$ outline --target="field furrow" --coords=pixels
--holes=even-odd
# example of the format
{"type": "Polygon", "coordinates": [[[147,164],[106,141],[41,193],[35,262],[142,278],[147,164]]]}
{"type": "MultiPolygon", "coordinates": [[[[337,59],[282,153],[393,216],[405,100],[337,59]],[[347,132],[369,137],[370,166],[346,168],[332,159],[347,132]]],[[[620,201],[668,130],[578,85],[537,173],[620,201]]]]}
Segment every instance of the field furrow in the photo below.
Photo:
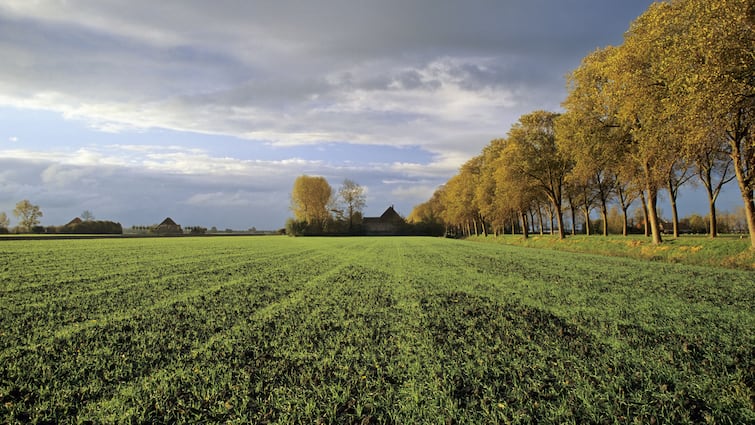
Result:
{"type": "Polygon", "coordinates": [[[755,422],[754,390],[755,364],[755,285],[752,272],[652,263],[430,238],[242,238],[238,237],[75,241],[14,241],[0,245],[0,254],[9,259],[0,275],[0,422],[189,423],[611,423],[750,423],[755,422]]]}

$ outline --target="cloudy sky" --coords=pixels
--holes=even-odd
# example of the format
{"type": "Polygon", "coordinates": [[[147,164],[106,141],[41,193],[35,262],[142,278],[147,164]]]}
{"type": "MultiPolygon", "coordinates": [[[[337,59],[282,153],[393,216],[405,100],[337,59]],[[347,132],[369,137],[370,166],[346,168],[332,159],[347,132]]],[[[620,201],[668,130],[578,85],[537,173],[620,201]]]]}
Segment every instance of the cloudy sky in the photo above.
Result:
{"type": "MultiPolygon", "coordinates": [[[[379,215],[390,204],[405,216],[493,138],[503,137],[519,116],[537,109],[558,110],[565,95],[565,75],[596,47],[619,43],[630,22],[648,7],[650,0],[476,0],[210,1],[3,0],[0,4],[0,208],[10,216],[16,202],[27,198],[42,208],[44,225],[63,224],[88,209],[99,219],[116,220],[127,226],[158,223],[168,215],[183,226],[277,229],[289,218],[289,195],[294,179],[301,174],[325,176],[336,189],[346,177],[367,188],[367,215],[379,215]]],[[[703,197],[698,211],[706,213],[703,197]]]]}

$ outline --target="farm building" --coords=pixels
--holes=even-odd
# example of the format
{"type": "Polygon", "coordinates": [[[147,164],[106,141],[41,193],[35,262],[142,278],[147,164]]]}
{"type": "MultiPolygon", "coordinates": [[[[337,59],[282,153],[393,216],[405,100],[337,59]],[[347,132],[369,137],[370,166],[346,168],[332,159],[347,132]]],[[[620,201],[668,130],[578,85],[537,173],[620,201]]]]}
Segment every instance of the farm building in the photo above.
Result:
{"type": "Polygon", "coordinates": [[[365,217],[363,220],[363,227],[366,235],[397,235],[401,233],[405,224],[405,220],[398,214],[392,206],[389,206],[380,217],[365,217]]]}
{"type": "Polygon", "coordinates": [[[81,218],[77,217],[76,217],[73,219],[64,226],[65,227],[73,227],[82,223],[83,221],[81,218]]]}
{"type": "Polygon", "coordinates": [[[161,234],[165,235],[172,234],[183,234],[183,231],[180,225],[176,224],[170,217],[167,217],[162,223],[153,228],[153,232],[157,234],[161,234]]]}

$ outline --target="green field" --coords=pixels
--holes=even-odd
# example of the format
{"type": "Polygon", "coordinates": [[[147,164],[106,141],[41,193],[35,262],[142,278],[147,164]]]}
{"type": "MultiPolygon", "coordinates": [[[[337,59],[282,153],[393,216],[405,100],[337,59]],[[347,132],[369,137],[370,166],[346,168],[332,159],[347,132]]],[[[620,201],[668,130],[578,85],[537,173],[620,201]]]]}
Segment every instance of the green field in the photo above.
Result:
{"type": "Polygon", "coordinates": [[[691,266],[433,238],[367,238],[207,237],[197,238],[0,241],[0,423],[183,423],[430,423],[434,424],[521,423],[755,423],[755,272],[691,266]]]}

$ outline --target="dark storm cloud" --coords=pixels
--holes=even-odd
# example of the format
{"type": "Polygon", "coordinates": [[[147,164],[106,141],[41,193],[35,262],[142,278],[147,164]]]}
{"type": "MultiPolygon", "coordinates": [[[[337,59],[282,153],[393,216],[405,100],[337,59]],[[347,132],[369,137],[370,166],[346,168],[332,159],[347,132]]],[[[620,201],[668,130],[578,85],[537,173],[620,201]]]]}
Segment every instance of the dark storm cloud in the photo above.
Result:
{"type": "MultiPolygon", "coordinates": [[[[373,124],[379,127],[386,108],[415,112],[419,103],[437,103],[442,115],[444,98],[438,95],[439,87],[454,85],[462,90],[453,95],[478,101],[469,107],[496,108],[479,95],[480,90],[506,90],[563,92],[563,76],[585,54],[599,45],[619,41],[630,20],[642,11],[648,2],[602,1],[481,1],[445,2],[419,1],[235,2],[172,1],[156,2],[110,2],[96,1],[42,2],[8,1],[0,10],[5,10],[0,27],[0,49],[10,64],[1,70],[3,103],[55,109],[73,116],[120,123],[239,135],[258,134],[283,142],[289,130],[277,116],[290,116],[311,130],[310,142],[341,138],[357,132],[348,130],[352,117],[344,113],[344,123],[322,128],[320,110],[350,111],[369,121],[369,111],[379,111],[373,124]],[[387,91],[424,92],[396,104],[387,91]],[[354,89],[368,91],[372,105],[354,103],[354,89]],[[241,128],[235,123],[249,120],[243,108],[252,108],[251,128],[241,128]],[[145,119],[144,103],[149,105],[149,119],[145,119]],[[449,69],[431,69],[440,62],[449,69]],[[197,129],[197,115],[203,127],[197,129]]],[[[519,114],[540,107],[519,99],[512,110],[498,108],[494,114],[512,123],[519,114]]],[[[503,133],[507,128],[492,122],[478,122],[479,127],[503,133]]],[[[429,124],[445,127],[443,116],[428,116],[429,124]]],[[[419,143],[427,143],[428,134],[415,134],[419,143]]],[[[386,136],[382,143],[403,143],[386,136]]],[[[294,142],[306,141],[306,135],[298,134],[294,142]]]]}

